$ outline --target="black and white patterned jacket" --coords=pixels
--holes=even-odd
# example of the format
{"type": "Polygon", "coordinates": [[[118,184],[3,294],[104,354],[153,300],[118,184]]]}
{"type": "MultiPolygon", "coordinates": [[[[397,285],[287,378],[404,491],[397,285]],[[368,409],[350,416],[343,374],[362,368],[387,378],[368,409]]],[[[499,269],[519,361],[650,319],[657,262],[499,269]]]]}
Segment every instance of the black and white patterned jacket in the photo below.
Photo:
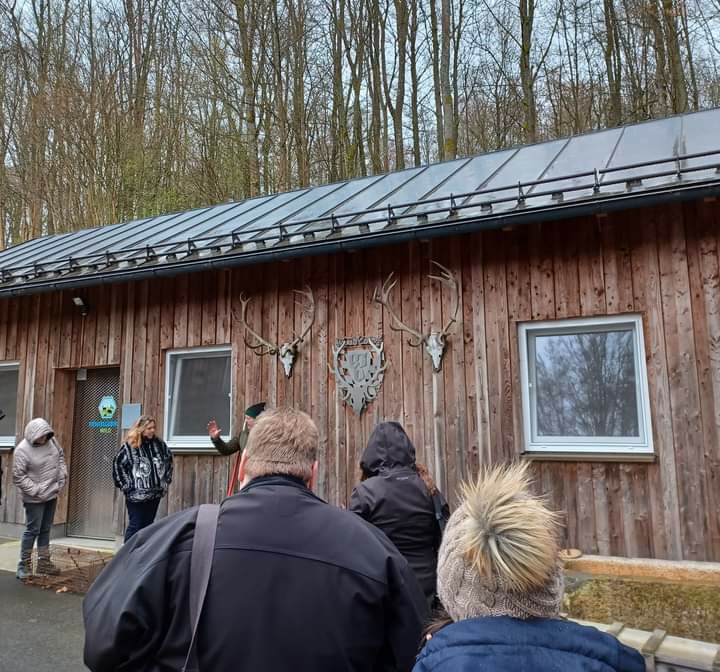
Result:
{"type": "Polygon", "coordinates": [[[166,492],[168,487],[172,480],[173,464],[172,453],[164,442],[156,437],[152,439],[143,438],[142,443],[139,448],[132,448],[127,442],[122,445],[114,460],[113,467],[113,479],[116,485],[123,493],[130,502],[140,502],[161,498],[166,492]]]}

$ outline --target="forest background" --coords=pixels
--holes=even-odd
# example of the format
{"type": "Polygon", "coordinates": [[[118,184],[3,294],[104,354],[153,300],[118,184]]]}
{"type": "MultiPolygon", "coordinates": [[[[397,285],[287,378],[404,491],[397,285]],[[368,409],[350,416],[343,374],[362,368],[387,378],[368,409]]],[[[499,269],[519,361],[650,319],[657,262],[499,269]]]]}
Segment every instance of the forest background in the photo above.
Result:
{"type": "Polygon", "coordinates": [[[0,2],[0,249],[34,237],[398,169],[606,127],[720,105],[720,0],[33,0],[0,2]]]}

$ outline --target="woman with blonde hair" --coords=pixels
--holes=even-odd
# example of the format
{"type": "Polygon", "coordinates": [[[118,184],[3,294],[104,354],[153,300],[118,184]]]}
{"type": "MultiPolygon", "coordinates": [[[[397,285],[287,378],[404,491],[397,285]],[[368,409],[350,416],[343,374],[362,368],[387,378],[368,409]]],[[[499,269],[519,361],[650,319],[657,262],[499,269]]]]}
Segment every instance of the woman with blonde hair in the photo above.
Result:
{"type": "Polygon", "coordinates": [[[472,669],[493,672],[524,670],[576,672],[644,672],[645,666],[640,654],[606,633],[562,619],[559,614],[564,588],[563,570],[558,555],[558,541],[561,522],[558,514],[548,509],[543,499],[533,495],[527,462],[486,470],[478,479],[464,487],[462,501],[448,522],[440,549],[437,572],[438,595],[446,613],[427,629],[427,642],[417,659],[414,672],[459,672],[472,669]]]}
{"type": "Polygon", "coordinates": [[[156,434],[156,419],[147,415],[142,415],[127,432],[124,442],[115,458],[113,465],[113,479],[116,486],[124,493],[128,514],[128,523],[124,538],[126,542],[139,530],[153,523],[161,499],[166,493],[172,479],[173,463],[172,453],[164,442],[156,434]]]}

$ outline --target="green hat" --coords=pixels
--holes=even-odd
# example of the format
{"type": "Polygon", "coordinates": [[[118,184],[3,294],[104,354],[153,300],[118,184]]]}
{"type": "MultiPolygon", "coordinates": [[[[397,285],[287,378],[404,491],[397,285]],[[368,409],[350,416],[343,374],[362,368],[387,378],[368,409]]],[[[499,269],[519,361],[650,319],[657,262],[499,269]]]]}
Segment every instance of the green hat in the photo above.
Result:
{"type": "Polygon", "coordinates": [[[266,406],[266,402],[261,402],[253,405],[249,407],[245,410],[245,416],[255,419],[265,410],[266,406]]]}

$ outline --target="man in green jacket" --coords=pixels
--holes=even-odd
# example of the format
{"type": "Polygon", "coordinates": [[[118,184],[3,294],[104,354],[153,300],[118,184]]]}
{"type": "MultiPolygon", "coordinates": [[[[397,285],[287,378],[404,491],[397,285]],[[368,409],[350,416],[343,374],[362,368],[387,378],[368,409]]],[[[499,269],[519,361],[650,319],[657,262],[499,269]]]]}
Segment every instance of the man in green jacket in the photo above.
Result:
{"type": "Polygon", "coordinates": [[[213,444],[220,454],[225,455],[237,454],[234,466],[229,478],[227,493],[228,497],[232,496],[235,492],[238,476],[238,472],[241,456],[247,442],[249,433],[255,423],[257,418],[265,410],[266,402],[261,402],[248,407],[245,411],[245,416],[242,430],[239,434],[231,438],[227,443],[221,437],[221,429],[214,418],[208,424],[208,431],[213,444]]]}
{"type": "Polygon", "coordinates": [[[226,443],[221,436],[222,431],[214,418],[208,424],[208,432],[214,446],[221,455],[230,455],[237,452],[242,453],[246,444],[249,433],[256,421],[258,417],[265,409],[266,403],[261,402],[248,407],[245,411],[244,423],[241,432],[233,437],[226,443]]]}

